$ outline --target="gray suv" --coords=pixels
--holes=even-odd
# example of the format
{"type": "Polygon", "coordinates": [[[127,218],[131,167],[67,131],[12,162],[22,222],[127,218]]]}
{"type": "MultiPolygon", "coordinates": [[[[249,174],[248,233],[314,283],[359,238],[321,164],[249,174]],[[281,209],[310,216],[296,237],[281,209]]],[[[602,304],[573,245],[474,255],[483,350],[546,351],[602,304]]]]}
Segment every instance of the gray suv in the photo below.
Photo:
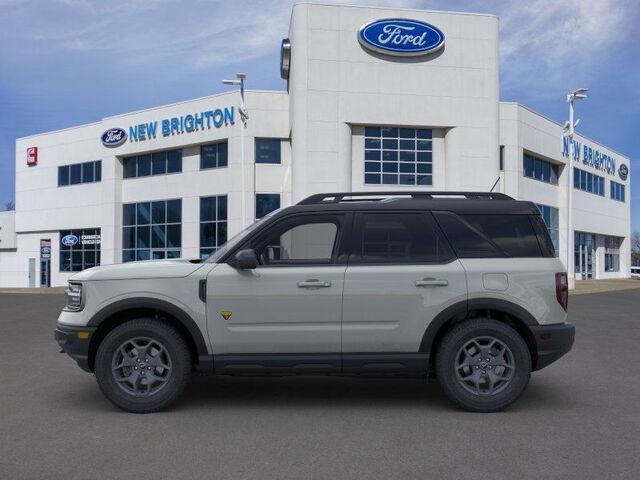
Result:
{"type": "Polygon", "coordinates": [[[496,193],[442,192],[321,193],[264,217],[227,242],[207,260],[160,260],[90,268],[72,277],[54,335],[58,343],[84,370],[94,373],[101,391],[113,404],[128,412],[147,413],[165,408],[179,397],[193,372],[223,375],[332,375],[437,378],[448,398],[465,409],[482,412],[499,411],[515,401],[526,388],[531,372],[549,365],[572,348],[575,327],[567,322],[568,281],[536,205],[496,193]]]}

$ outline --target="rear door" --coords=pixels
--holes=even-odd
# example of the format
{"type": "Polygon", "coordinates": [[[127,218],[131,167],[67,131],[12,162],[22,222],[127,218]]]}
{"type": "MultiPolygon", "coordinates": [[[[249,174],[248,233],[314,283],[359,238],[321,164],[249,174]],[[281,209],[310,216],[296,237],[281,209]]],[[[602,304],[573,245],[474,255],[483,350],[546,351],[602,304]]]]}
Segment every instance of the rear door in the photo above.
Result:
{"type": "Polygon", "coordinates": [[[429,213],[409,211],[405,212],[364,212],[356,214],[350,249],[349,265],[345,275],[343,314],[342,351],[344,356],[343,369],[349,370],[348,353],[417,353],[425,330],[435,316],[450,305],[467,300],[467,290],[465,272],[429,213]]]}

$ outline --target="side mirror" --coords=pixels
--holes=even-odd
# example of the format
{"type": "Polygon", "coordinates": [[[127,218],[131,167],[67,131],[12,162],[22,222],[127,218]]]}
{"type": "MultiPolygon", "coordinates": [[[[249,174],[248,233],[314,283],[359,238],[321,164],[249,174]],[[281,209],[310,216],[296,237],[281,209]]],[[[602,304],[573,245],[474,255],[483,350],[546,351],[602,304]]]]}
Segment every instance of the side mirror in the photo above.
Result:
{"type": "Polygon", "coordinates": [[[255,269],[258,264],[258,260],[255,251],[252,249],[244,249],[237,252],[234,258],[233,266],[238,269],[244,270],[247,269],[255,269]]]}

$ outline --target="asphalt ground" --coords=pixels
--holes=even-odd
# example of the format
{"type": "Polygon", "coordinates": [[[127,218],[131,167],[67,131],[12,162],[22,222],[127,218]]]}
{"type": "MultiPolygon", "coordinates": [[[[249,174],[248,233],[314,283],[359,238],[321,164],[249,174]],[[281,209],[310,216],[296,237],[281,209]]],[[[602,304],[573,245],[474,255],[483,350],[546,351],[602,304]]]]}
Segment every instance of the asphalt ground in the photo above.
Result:
{"type": "Polygon", "coordinates": [[[342,479],[450,478],[497,479],[640,479],[640,289],[570,297],[570,318],[577,326],[576,345],[566,357],[534,375],[523,397],[505,413],[473,414],[456,409],[446,400],[435,381],[292,377],[265,379],[221,377],[194,377],[181,401],[168,411],[147,416],[120,412],[103,398],[92,375],[83,372],[65,355],[59,354],[52,333],[63,300],[62,295],[0,294],[0,479],[342,479]]]}

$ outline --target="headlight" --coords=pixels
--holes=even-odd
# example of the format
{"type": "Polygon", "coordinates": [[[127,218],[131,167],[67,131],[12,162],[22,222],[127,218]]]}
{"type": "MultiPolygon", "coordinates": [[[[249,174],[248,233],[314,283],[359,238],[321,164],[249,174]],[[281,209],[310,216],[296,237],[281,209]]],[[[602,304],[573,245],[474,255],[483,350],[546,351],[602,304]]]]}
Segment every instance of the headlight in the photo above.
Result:
{"type": "Polygon", "coordinates": [[[78,283],[73,283],[69,282],[68,287],[66,291],[66,302],[65,309],[71,311],[78,311],[82,310],[83,306],[82,297],[82,284],[78,283]]]}

